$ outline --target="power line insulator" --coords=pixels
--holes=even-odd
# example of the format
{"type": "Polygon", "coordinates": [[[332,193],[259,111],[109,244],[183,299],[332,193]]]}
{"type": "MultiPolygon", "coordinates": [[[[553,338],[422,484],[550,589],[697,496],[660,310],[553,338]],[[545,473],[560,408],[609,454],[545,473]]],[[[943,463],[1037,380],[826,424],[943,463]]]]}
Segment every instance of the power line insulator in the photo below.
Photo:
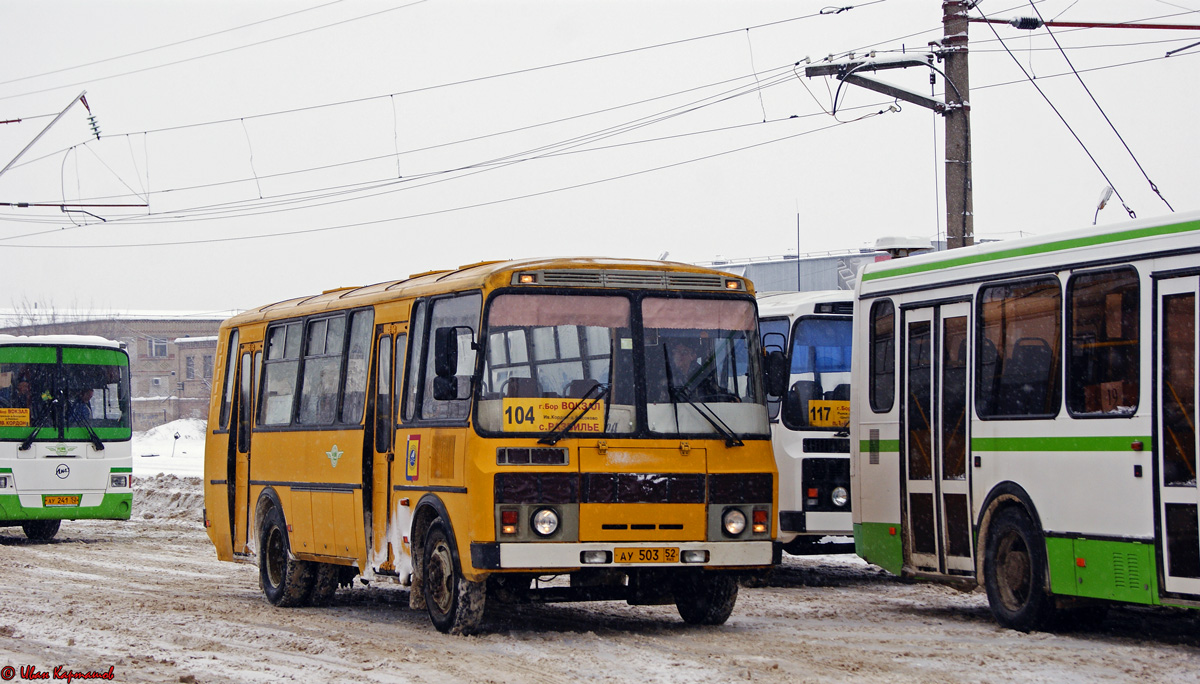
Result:
{"type": "Polygon", "coordinates": [[[1015,28],[1023,30],[1035,30],[1043,26],[1043,22],[1038,17],[1016,17],[1007,22],[1015,28]]]}

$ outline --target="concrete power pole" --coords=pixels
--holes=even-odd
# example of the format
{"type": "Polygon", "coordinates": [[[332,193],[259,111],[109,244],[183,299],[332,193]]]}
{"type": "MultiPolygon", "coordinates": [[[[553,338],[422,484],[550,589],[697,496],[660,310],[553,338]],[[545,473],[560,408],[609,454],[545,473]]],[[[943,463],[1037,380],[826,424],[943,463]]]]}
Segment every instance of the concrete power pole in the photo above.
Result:
{"type": "Polygon", "coordinates": [[[947,83],[945,89],[945,151],[947,247],[951,249],[972,245],[974,241],[971,162],[968,52],[968,10],[972,3],[962,0],[943,0],[944,35],[942,45],[947,83]]]}

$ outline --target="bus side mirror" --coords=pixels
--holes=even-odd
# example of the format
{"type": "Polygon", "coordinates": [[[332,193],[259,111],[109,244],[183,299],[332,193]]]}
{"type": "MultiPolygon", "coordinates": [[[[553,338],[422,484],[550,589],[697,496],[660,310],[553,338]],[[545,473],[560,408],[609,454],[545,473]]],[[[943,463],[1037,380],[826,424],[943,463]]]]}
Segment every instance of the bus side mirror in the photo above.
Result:
{"type": "Polygon", "coordinates": [[[767,353],[765,360],[765,385],[768,396],[781,397],[785,395],[789,378],[789,370],[787,359],[783,352],[778,350],[773,350],[767,353]]]}
{"type": "Polygon", "coordinates": [[[447,378],[452,378],[457,374],[458,360],[458,343],[456,327],[442,327],[435,330],[434,345],[434,356],[435,372],[438,379],[447,378]]]}
{"type": "Polygon", "coordinates": [[[458,400],[458,378],[452,375],[448,377],[439,376],[434,378],[433,387],[433,398],[438,401],[458,400]]]}

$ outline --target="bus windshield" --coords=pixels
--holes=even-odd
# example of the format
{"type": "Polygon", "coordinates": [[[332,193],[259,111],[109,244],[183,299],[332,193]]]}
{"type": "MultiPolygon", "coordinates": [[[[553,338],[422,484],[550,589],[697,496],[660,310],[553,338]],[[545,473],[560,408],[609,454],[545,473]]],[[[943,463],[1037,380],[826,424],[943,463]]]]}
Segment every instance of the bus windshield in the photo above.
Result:
{"type": "Polygon", "coordinates": [[[852,321],[848,319],[805,317],[796,322],[792,342],[788,410],[784,412],[784,424],[793,429],[812,428],[844,429],[848,424],[849,415],[852,321]]]}
{"type": "Polygon", "coordinates": [[[544,434],[566,428],[573,433],[627,434],[636,433],[711,435],[729,439],[749,435],[764,437],[769,432],[760,379],[759,348],[753,304],[749,301],[648,296],[636,301],[627,295],[501,294],[490,303],[485,334],[483,377],[479,385],[478,424],[482,431],[544,434]]]}
{"type": "Polygon", "coordinates": [[[128,361],[124,353],[116,350],[91,348],[0,345],[0,440],[25,440],[36,430],[36,441],[57,440],[88,440],[97,432],[100,439],[128,439],[131,435],[128,361]]]}

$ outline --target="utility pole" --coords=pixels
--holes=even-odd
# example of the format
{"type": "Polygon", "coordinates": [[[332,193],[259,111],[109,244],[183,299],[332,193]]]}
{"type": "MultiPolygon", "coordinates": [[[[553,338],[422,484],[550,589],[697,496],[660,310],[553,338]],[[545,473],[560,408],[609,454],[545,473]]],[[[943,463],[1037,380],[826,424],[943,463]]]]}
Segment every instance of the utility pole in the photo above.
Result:
{"type": "Polygon", "coordinates": [[[974,245],[970,134],[970,121],[968,53],[968,11],[970,3],[964,0],[942,0],[944,32],[941,51],[945,66],[945,154],[947,249],[974,245]]]}

